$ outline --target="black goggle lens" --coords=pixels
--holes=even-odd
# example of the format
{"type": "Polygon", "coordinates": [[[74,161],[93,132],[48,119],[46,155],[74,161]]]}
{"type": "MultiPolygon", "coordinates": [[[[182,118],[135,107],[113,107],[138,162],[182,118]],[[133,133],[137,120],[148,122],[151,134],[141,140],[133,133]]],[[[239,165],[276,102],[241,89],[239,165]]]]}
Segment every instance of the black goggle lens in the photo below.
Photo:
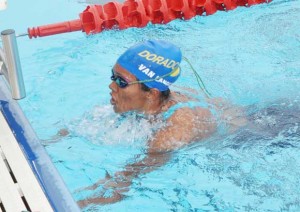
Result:
{"type": "Polygon", "coordinates": [[[114,74],[114,72],[112,72],[111,80],[115,82],[116,82],[117,85],[121,88],[126,88],[124,87],[128,86],[128,82],[124,79],[121,77],[114,74]]]}

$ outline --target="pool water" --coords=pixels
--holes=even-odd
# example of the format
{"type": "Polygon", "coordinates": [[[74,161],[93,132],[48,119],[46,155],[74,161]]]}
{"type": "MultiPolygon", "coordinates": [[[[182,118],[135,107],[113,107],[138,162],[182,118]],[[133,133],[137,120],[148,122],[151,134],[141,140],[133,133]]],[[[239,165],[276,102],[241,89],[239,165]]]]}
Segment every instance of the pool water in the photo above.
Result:
{"type": "MultiPolygon", "coordinates": [[[[99,193],[99,189],[92,191],[80,191],[80,188],[91,185],[105,176],[106,171],[113,175],[127,164],[143,157],[147,139],[151,138],[154,128],[160,127],[164,123],[148,123],[146,119],[130,115],[125,119],[114,113],[110,104],[109,88],[111,69],[120,54],[135,43],[148,39],[161,39],[170,40],[181,48],[184,56],[188,58],[201,76],[207,88],[214,97],[221,97],[237,105],[251,109],[254,114],[254,122],[257,126],[254,131],[247,127],[231,134],[220,132],[208,139],[174,152],[170,161],[164,166],[152,172],[135,179],[124,200],[111,205],[91,206],[84,210],[120,211],[300,211],[300,135],[299,131],[300,91],[300,1],[275,0],[268,4],[257,5],[249,8],[240,7],[233,11],[216,13],[210,16],[198,16],[188,21],[176,20],[166,25],[149,25],[142,29],[133,28],[122,31],[113,30],[90,36],[77,32],[30,40],[24,37],[18,38],[19,49],[27,93],[27,97],[19,102],[26,115],[76,200],[80,200],[99,193]],[[68,128],[71,135],[58,139],[52,137],[62,128],[68,128]]],[[[28,27],[75,19],[87,4],[73,0],[56,0],[35,2],[31,0],[25,2],[9,1],[8,10],[0,12],[0,29],[13,28],[21,34],[28,27]]],[[[176,84],[182,87],[198,89],[196,80],[187,62],[182,62],[183,73],[176,84]]]]}

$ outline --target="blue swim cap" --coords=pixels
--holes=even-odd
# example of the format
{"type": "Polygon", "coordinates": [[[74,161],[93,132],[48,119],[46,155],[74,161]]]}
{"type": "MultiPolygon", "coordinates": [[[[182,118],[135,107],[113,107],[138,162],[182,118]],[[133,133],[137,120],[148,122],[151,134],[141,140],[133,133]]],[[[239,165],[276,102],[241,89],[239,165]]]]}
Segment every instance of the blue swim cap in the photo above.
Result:
{"type": "Polygon", "coordinates": [[[117,63],[135,76],[141,81],[145,84],[150,88],[156,88],[161,91],[167,90],[170,85],[175,82],[180,75],[181,70],[179,65],[181,61],[182,55],[180,49],[173,44],[169,42],[158,40],[149,40],[138,44],[130,48],[121,55],[117,61],[117,63]]]}

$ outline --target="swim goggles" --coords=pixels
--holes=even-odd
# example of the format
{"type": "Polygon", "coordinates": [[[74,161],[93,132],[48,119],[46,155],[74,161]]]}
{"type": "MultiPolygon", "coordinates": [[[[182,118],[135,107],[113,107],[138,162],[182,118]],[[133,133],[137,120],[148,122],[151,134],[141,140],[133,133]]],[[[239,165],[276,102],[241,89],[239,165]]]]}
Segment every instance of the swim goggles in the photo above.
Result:
{"type": "Polygon", "coordinates": [[[112,69],[112,73],[111,80],[115,82],[118,86],[118,87],[123,88],[127,87],[129,85],[139,83],[143,83],[143,81],[139,81],[129,82],[127,80],[120,76],[115,74],[113,70],[112,69]]]}

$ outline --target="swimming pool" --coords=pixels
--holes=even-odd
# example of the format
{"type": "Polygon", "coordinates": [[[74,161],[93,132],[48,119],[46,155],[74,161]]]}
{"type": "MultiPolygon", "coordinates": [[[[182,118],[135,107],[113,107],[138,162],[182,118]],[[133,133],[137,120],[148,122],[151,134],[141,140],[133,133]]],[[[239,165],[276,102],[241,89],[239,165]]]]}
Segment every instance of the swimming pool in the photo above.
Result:
{"type": "MultiPolygon", "coordinates": [[[[299,1],[284,1],[276,0],[270,3],[246,8],[241,7],[229,12],[218,12],[211,16],[195,18],[189,21],[176,20],[166,25],[153,25],[140,29],[128,29],[124,31],[108,31],[88,37],[78,32],[31,40],[19,37],[18,42],[27,94],[27,98],[19,102],[33,127],[45,146],[53,161],[76,200],[80,200],[91,194],[99,192],[78,192],[78,189],[92,184],[105,176],[106,171],[112,174],[121,170],[124,165],[135,160],[134,155],[143,155],[143,147],[147,138],[151,133],[148,129],[152,126],[131,116],[120,123],[118,116],[114,114],[109,102],[110,70],[118,56],[126,49],[137,42],[151,38],[171,40],[181,48],[184,54],[198,71],[210,92],[216,97],[221,96],[236,104],[260,109],[276,103],[286,108],[293,107],[299,109],[300,93],[300,58],[300,10],[299,1]],[[48,140],[62,128],[68,128],[71,132],[70,136],[52,142],[48,140]]],[[[102,206],[91,206],[90,210],[97,208],[105,211],[134,210],[213,211],[298,211],[300,207],[300,170],[299,143],[300,139],[297,122],[287,129],[282,121],[282,130],[272,137],[248,134],[244,131],[228,135],[221,132],[206,141],[187,147],[176,152],[165,166],[135,180],[125,200],[114,204],[102,206]]],[[[9,1],[9,10],[0,13],[1,28],[13,28],[20,33],[25,32],[27,27],[73,19],[85,8],[85,4],[70,0],[60,1],[56,0],[47,2],[19,2],[9,1]],[[18,14],[18,21],[11,16],[18,14]]],[[[181,86],[197,89],[197,83],[188,65],[183,63],[183,73],[177,84],[181,86]]],[[[269,126],[279,123],[272,115],[261,114],[261,118],[257,120],[269,126]]]]}

